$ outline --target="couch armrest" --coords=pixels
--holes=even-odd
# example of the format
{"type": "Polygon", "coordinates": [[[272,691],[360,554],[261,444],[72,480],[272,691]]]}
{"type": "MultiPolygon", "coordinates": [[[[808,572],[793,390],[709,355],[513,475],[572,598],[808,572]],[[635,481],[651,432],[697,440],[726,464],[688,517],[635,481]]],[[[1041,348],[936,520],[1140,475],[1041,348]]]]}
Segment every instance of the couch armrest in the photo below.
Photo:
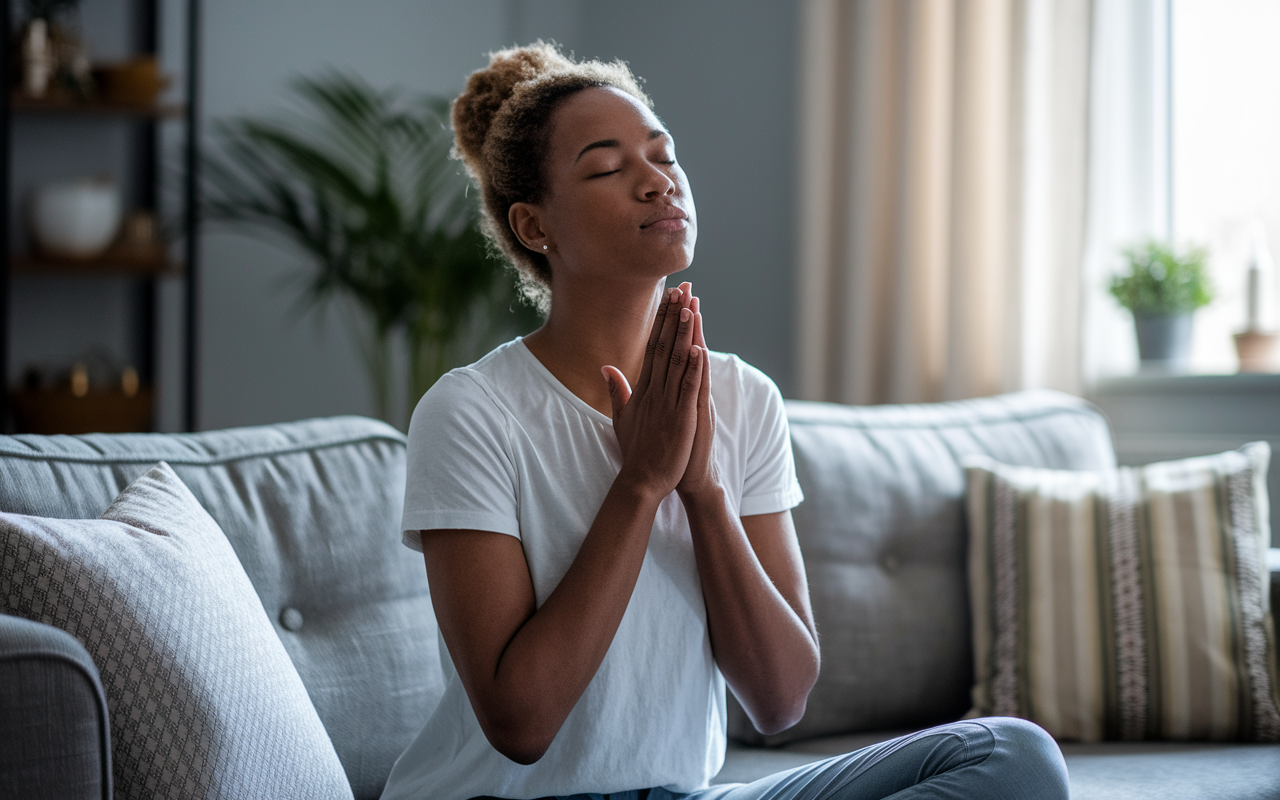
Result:
{"type": "Polygon", "coordinates": [[[54,627],[0,613],[0,797],[53,799],[58,798],[110,800],[112,794],[109,728],[105,698],[98,672],[84,647],[72,636],[54,627]]]}
{"type": "Polygon", "coordinates": [[[1275,628],[1277,646],[1280,647],[1280,548],[1269,548],[1267,555],[1267,563],[1270,573],[1270,602],[1273,618],[1273,624],[1275,628]]]}

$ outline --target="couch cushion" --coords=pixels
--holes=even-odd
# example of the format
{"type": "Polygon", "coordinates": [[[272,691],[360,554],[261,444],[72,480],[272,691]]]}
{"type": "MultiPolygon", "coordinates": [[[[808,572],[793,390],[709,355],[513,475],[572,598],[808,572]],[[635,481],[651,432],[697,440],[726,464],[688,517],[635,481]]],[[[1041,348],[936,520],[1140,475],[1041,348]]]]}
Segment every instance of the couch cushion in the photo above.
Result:
{"type": "Polygon", "coordinates": [[[1103,469],[1116,464],[1107,424],[1099,412],[1080,399],[1054,392],[1025,392],[998,397],[951,403],[910,406],[855,407],[794,401],[787,403],[796,468],[806,499],[793,513],[806,567],[822,651],[822,670],[800,724],[770,738],[757,734],[736,702],[730,705],[730,735],[742,741],[777,743],[843,732],[919,727],[960,717],[968,708],[973,673],[966,573],[966,524],[962,504],[965,483],[960,458],[983,453],[1004,462],[1067,469],[1103,469]]]}
{"type": "MultiPolygon", "coordinates": [[[[1280,745],[1241,745],[1144,743],[1061,744],[1067,766],[1072,800],[1275,800],[1280,794],[1280,745]]],[[[780,771],[882,742],[910,731],[898,731],[836,736],[801,741],[779,748],[761,748],[731,743],[722,772],[711,782],[718,784],[748,782],[780,771]]]]}
{"type": "Polygon", "coordinates": [[[243,569],[221,530],[167,465],[161,462],[127,487],[98,520],[62,520],[0,512],[0,610],[64,629],[85,645],[101,675],[110,716],[114,793],[123,800],[162,797],[206,798],[303,796],[320,800],[351,800],[351,789],[328,736],[243,569]]]}
{"type": "Polygon", "coordinates": [[[1037,722],[1056,738],[1085,741],[1146,739],[1280,742],[1280,705],[1276,689],[1266,553],[1270,535],[1266,476],[1270,451],[1266,442],[1255,442],[1236,451],[1112,471],[1068,471],[1006,466],[981,455],[968,458],[969,571],[977,674],[973,695],[975,715],[1017,715],[1037,722]]]}
{"type": "Polygon", "coordinates": [[[240,559],[328,731],[357,798],[376,798],[394,761],[420,729],[443,689],[435,630],[421,558],[402,546],[398,529],[404,478],[404,437],[388,425],[361,417],[334,418],[193,434],[138,434],[0,437],[0,510],[47,517],[80,518],[99,516],[121,490],[157,461],[166,460],[223,530],[240,559]]]}

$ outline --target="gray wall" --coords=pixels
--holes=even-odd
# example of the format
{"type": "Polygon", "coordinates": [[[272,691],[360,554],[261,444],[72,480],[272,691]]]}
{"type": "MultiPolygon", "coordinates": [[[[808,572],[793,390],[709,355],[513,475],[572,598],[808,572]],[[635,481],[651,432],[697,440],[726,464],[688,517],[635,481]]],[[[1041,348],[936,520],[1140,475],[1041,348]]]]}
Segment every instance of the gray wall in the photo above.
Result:
{"type": "MultiPolygon", "coordinates": [[[[206,5],[205,118],[270,111],[283,101],[287,79],[332,65],[356,70],[376,85],[398,84],[435,93],[457,93],[469,71],[484,65],[488,50],[541,37],[558,40],[581,56],[625,59],[644,78],[661,115],[673,131],[702,216],[695,267],[687,274],[703,297],[710,345],[737,353],[774,376],[785,392],[790,386],[791,312],[790,270],[791,236],[792,91],[796,11],[790,3],[712,1],[691,4],[666,0],[641,6],[622,2],[396,2],[220,0],[206,5]]],[[[341,313],[322,318],[286,316],[287,295],[278,289],[279,278],[302,266],[291,250],[215,228],[204,239],[201,427],[214,428],[340,413],[372,414],[372,400],[341,313]]],[[[176,401],[163,417],[167,428],[178,426],[176,401]]]]}
{"type": "Polygon", "coordinates": [[[794,3],[763,0],[696,2],[662,0],[640,3],[578,1],[574,2],[512,2],[516,38],[526,42],[539,37],[558,40],[581,57],[625,60],[642,79],[659,115],[673,133],[679,158],[690,179],[699,213],[699,240],[693,268],[672,281],[690,279],[703,301],[709,346],[736,353],[771,376],[787,395],[792,384],[793,320],[792,268],[793,236],[794,93],[798,11],[794,3]]]}
{"type": "MultiPolygon", "coordinates": [[[[343,0],[222,0],[205,4],[204,116],[209,121],[232,115],[272,113],[286,103],[288,80],[333,66],[354,71],[376,86],[402,85],[415,90],[442,94],[458,92],[465,74],[485,63],[484,53],[501,42],[507,13],[499,0],[429,3],[400,0],[354,3],[343,0]]],[[[203,240],[200,427],[217,428],[344,413],[374,414],[373,400],[343,308],[300,316],[290,311],[294,295],[280,284],[306,267],[300,256],[285,244],[267,242],[226,228],[210,227],[203,240]]],[[[176,402],[165,409],[164,426],[178,426],[176,402]]]]}
{"type": "MultiPolygon", "coordinates": [[[[540,37],[559,41],[581,57],[624,58],[644,80],[660,115],[673,132],[700,211],[700,239],[694,267],[678,279],[691,279],[703,300],[710,346],[738,354],[772,375],[786,394],[792,382],[792,233],[793,95],[797,8],[793,2],[702,0],[695,3],[659,0],[642,5],[614,0],[269,0],[219,0],[204,3],[203,115],[207,123],[232,115],[273,113],[288,101],[287,81],[331,66],[355,71],[374,84],[451,95],[460,90],[467,73],[486,64],[488,51],[540,37]]],[[[290,245],[249,236],[240,230],[210,225],[202,238],[199,427],[207,429],[343,413],[373,414],[373,402],[344,310],[299,315],[290,311],[294,295],[281,284],[306,266],[290,245]]],[[[127,360],[131,289],[114,277],[89,281],[23,278],[15,288],[11,383],[26,361],[69,362],[97,343],[127,360]]],[[[97,137],[92,148],[65,147],[55,137],[68,134],[25,121],[14,132],[24,155],[15,166],[19,196],[33,180],[124,170],[118,132],[97,137]]],[[[160,289],[158,332],[159,429],[181,428],[182,282],[169,280],[160,289]]],[[[82,0],[84,34],[100,56],[128,53],[128,33],[118,24],[127,0],[82,0]]],[[[162,0],[161,50],[168,69],[181,81],[185,0],[162,0]]],[[[183,129],[170,124],[164,132],[166,159],[176,164],[183,129]]]]}

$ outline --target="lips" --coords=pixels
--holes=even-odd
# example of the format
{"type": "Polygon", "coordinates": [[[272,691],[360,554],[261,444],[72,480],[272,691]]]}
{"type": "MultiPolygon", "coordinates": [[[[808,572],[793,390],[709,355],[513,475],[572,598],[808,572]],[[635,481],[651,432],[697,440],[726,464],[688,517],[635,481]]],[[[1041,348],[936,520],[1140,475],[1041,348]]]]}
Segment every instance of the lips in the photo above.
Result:
{"type": "Polygon", "coordinates": [[[665,206],[650,216],[640,225],[640,229],[673,230],[679,230],[687,227],[688,215],[684,210],[674,206],[665,206]]]}

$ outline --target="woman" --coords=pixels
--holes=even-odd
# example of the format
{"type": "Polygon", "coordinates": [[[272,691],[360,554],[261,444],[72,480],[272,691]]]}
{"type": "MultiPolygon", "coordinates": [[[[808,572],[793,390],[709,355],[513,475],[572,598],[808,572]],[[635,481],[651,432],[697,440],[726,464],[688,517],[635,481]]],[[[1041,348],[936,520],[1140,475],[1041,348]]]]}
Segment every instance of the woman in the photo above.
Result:
{"type": "Polygon", "coordinates": [[[543,327],[442,378],[419,403],[410,426],[404,542],[423,553],[443,643],[446,690],[430,720],[393,769],[383,798],[536,798],[594,794],[657,798],[1066,797],[1065,774],[1057,747],[1037,728],[1017,720],[986,720],[949,726],[737,787],[706,787],[724,761],[726,680],[759,731],[776,733],[798,722],[820,667],[817,639],[790,509],[800,501],[781,398],[768,378],[736,358],[706,349],[699,304],[688,283],[664,290],[666,278],[691,264],[698,221],[686,176],[675,158],[673,140],[625,65],[571,62],[549,45],[538,45],[495,53],[488,67],[473,74],[452,112],[458,153],[482,191],[490,237],[518,269],[525,289],[548,310],[543,327]]]}

